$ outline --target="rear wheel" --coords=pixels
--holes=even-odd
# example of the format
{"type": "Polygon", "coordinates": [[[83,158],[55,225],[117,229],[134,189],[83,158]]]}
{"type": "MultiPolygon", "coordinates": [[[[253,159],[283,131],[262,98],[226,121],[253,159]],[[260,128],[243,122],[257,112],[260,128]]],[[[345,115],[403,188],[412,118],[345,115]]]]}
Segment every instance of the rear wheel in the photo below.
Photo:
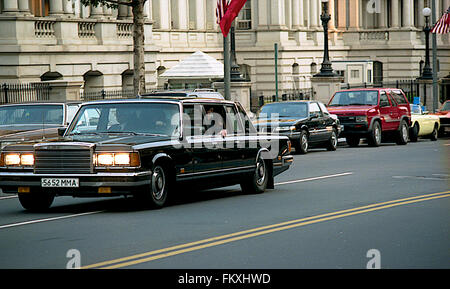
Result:
{"type": "Polygon", "coordinates": [[[30,211],[44,211],[50,208],[50,207],[53,202],[55,195],[50,193],[44,192],[33,192],[31,193],[19,193],[18,196],[20,202],[23,208],[30,211]]]}
{"type": "Polygon", "coordinates": [[[336,151],[338,142],[337,133],[335,129],[333,129],[329,140],[328,141],[327,146],[327,150],[332,151],[336,151]]]}
{"type": "Polygon", "coordinates": [[[258,160],[256,164],[255,170],[252,177],[247,180],[241,183],[241,188],[244,193],[262,193],[266,190],[268,182],[270,176],[269,175],[268,164],[262,157],[258,157],[258,160]]]}
{"type": "Polygon", "coordinates": [[[408,131],[409,131],[407,122],[404,120],[403,119],[400,123],[399,132],[398,130],[397,142],[395,142],[399,145],[406,145],[408,141],[408,131]]]}

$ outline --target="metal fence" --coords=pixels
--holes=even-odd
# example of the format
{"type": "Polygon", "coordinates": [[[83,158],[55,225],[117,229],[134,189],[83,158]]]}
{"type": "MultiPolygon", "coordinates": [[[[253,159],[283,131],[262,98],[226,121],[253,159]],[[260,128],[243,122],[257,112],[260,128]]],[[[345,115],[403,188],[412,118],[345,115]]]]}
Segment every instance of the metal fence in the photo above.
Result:
{"type": "Polygon", "coordinates": [[[266,95],[262,92],[254,91],[251,92],[251,111],[255,112],[266,103],[287,101],[298,100],[307,100],[312,99],[313,93],[313,88],[305,88],[307,89],[285,90],[281,91],[278,96],[278,101],[276,95],[266,95]]]}
{"type": "Polygon", "coordinates": [[[0,104],[15,103],[19,103],[35,101],[45,101],[50,99],[50,90],[51,88],[48,83],[30,83],[24,84],[16,83],[18,84],[10,83],[3,83],[0,87],[0,104]]]}
{"type": "Polygon", "coordinates": [[[399,80],[387,81],[379,82],[375,84],[362,83],[358,84],[353,84],[345,83],[341,84],[341,89],[364,88],[382,88],[380,87],[389,88],[395,88],[402,89],[410,102],[412,102],[414,98],[420,95],[419,91],[420,87],[419,82],[415,79],[408,79],[406,80],[399,80]]]}
{"type": "Polygon", "coordinates": [[[90,101],[95,100],[110,99],[131,98],[135,98],[136,96],[133,90],[109,90],[101,89],[103,90],[92,92],[86,92],[82,91],[80,94],[80,99],[83,101],[90,101]]]}

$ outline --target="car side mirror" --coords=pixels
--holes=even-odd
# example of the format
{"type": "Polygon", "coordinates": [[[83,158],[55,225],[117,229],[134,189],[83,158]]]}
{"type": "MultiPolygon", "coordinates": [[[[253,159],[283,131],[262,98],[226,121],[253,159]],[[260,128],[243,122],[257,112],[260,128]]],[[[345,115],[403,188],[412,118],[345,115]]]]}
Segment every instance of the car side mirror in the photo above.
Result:
{"type": "Polygon", "coordinates": [[[59,127],[57,131],[58,135],[59,136],[63,136],[67,128],[68,127],[59,127]]]}
{"type": "Polygon", "coordinates": [[[310,116],[311,119],[314,119],[319,117],[317,113],[311,113],[310,116]]]}

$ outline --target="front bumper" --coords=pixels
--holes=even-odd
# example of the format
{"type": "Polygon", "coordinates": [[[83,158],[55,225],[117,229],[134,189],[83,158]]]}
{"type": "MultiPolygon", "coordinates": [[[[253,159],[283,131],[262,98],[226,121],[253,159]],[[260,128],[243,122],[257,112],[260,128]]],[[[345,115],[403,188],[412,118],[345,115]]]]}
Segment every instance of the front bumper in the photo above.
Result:
{"type": "Polygon", "coordinates": [[[142,172],[102,172],[91,174],[36,174],[32,172],[0,172],[0,187],[5,194],[15,194],[19,192],[19,188],[28,188],[29,192],[47,190],[53,192],[58,195],[79,196],[104,196],[132,194],[137,187],[151,184],[150,171],[142,172]],[[79,187],[42,187],[41,182],[42,178],[54,178],[71,179],[75,178],[79,180],[79,187]],[[99,188],[110,188],[106,190],[99,190],[99,188]]]}
{"type": "Polygon", "coordinates": [[[276,176],[287,170],[293,162],[293,156],[291,155],[285,155],[273,162],[273,175],[276,176]]]}
{"type": "Polygon", "coordinates": [[[351,123],[341,123],[341,131],[340,136],[343,137],[351,135],[351,136],[358,135],[363,136],[367,135],[370,131],[371,128],[369,127],[368,123],[359,123],[353,122],[351,123]]]}

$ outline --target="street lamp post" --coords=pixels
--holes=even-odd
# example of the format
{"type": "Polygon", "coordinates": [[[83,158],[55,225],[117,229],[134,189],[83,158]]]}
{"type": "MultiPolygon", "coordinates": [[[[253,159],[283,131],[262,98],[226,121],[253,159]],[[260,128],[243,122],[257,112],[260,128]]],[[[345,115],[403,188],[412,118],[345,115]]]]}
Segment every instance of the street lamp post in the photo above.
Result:
{"type": "Polygon", "coordinates": [[[430,63],[430,49],[429,40],[430,36],[431,28],[429,24],[429,18],[432,12],[430,8],[426,7],[427,8],[424,8],[422,12],[425,17],[425,25],[423,29],[425,33],[425,43],[426,47],[425,56],[425,63],[424,67],[422,71],[421,79],[433,79],[433,75],[432,70],[430,63]]]}
{"type": "Polygon", "coordinates": [[[331,17],[329,13],[328,12],[328,0],[321,0],[322,4],[322,13],[320,18],[322,22],[322,24],[324,28],[324,53],[323,60],[320,71],[319,73],[314,75],[316,77],[332,77],[337,76],[333,71],[330,59],[329,58],[328,32],[328,24],[331,19],[331,17]]]}

